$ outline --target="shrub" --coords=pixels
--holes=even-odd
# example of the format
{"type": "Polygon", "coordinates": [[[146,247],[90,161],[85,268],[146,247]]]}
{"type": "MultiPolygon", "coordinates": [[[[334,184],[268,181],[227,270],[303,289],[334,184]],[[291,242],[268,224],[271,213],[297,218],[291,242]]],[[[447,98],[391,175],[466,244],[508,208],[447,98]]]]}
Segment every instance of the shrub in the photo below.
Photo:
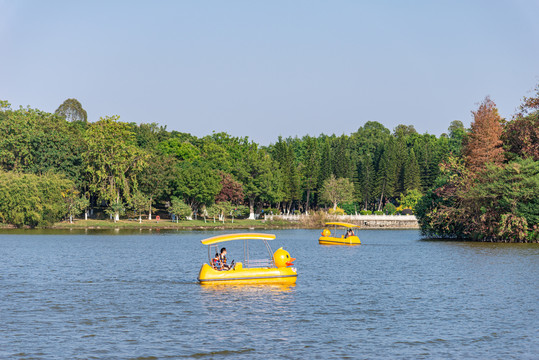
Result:
{"type": "Polygon", "coordinates": [[[244,205],[238,205],[234,207],[231,212],[231,215],[237,218],[245,218],[249,216],[250,212],[249,207],[244,205]]]}
{"type": "Polygon", "coordinates": [[[280,209],[274,208],[265,208],[267,209],[263,209],[263,214],[270,215],[281,215],[281,213],[280,209]]]}
{"type": "Polygon", "coordinates": [[[395,205],[391,203],[387,203],[384,207],[384,211],[386,214],[393,215],[396,213],[397,209],[395,205]]]}
{"type": "Polygon", "coordinates": [[[328,213],[331,215],[344,215],[345,212],[344,209],[337,207],[335,210],[331,208],[331,209],[328,210],[328,213]]]}
{"type": "Polygon", "coordinates": [[[372,213],[372,211],[368,210],[361,210],[360,213],[360,215],[371,215],[372,213]]]}
{"type": "Polygon", "coordinates": [[[376,211],[375,210],[374,215],[382,215],[385,213],[382,211],[376,211]]]}
{"type": "Polygon", "coordinates": [[[341,205],[342,209],[344,210],[347,215],[354,215],[360,207],[355,203],[345,203],[341,205]]]}

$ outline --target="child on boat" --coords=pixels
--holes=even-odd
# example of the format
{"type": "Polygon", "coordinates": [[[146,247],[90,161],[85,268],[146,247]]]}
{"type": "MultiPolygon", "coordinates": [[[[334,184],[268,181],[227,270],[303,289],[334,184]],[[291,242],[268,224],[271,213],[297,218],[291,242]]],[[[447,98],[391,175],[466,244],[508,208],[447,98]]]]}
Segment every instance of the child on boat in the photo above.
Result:
{"type": "Polygon", "coordinates": [[[214,258],[212,260],[212,264],[213,268],[217,270],[221,270],[223,269],[223,265],[220,258],[219,253],[216,253],[214,258]]]}

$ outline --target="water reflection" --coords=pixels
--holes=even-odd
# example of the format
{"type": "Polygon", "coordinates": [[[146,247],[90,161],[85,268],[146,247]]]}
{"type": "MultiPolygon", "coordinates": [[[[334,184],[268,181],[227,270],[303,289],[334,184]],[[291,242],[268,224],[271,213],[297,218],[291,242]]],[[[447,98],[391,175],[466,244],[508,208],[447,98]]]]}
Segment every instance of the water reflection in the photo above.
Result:
{"type": "Polygon", "coordinates": [[[246,294],[266,294],[274,292],[292,292],[296,286],[296,284],[210,284],[201,285],[202,290],[207,293],[212,294],[216,292],[220,294],[229,294],[233,293],[246,294]]]}

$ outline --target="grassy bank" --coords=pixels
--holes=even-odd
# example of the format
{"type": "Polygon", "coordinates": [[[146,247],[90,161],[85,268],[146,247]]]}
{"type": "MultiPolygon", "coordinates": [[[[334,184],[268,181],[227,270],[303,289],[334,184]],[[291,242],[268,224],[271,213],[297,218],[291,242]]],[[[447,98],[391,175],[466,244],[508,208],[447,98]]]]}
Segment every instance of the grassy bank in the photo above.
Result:
{"type": "Polygon", "coordinates": [[[300,224],[288,221],[279,220],[277,221],[251,220],[243,219],[235,219],[233,223],[230,219],[224,222],[215,222],[208,220],[205,223],[204,220],[181,221],[177,223],[169,220],[161,220],[158,222],[155,220],[143,220],[142,223],[132,220],[122,220],[115,222],[108,220],[74,220],[72,224],[67,221],[56,223],[49,228],[58,229],[154,229],[182,229],[186,230],[201,229],[271,229],[294,228],[298,228],[300,224]]]}

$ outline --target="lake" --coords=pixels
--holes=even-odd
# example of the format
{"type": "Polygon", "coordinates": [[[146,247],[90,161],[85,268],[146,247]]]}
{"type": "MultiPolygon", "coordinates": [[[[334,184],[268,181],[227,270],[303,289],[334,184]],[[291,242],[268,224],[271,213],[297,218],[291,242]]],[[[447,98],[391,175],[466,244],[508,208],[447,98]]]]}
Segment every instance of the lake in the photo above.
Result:
{"type": "MultiPolygon", "coordinates": [[[[289,359],[311,359],[380,358],[425,359],[442,358],[537,359],[539,355],[539,329],[538,300],[539,246],[535,244],[496,244],[421,240],[419,232],[414,230],[358,230],[362,245],[353,247],[318,245],[319,230],[276,230],[277,239],[270,243],[273,251],[282,246],[294,257],[299,276],[295,286],[200,286],[197,281],[198,269],[207,259],[207,249],[199,241],[226,231],[119,231],[62,231],[1,231],[0,237],[0,358],[5,359],[289,359]]],[[[229,259],[241,260],[243,254],[227,244],[229,259]]]]}

